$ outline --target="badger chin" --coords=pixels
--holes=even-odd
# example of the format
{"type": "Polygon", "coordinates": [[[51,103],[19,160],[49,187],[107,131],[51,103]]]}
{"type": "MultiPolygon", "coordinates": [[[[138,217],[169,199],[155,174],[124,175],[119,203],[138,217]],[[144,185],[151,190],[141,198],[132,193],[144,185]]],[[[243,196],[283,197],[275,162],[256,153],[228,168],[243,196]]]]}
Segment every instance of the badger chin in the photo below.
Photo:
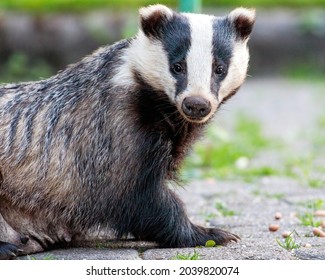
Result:
{"type": "Polygon", "coordinates": [[[199,124],[201,125],[205,124],[212,118],[213,114],[209,114],[208,116],[201,118],[196,118],[190,117],[186,115],[181,111],[183,110],[179,110],[180,113],[186,122],[192,123],[195,124],[199,124]]]}

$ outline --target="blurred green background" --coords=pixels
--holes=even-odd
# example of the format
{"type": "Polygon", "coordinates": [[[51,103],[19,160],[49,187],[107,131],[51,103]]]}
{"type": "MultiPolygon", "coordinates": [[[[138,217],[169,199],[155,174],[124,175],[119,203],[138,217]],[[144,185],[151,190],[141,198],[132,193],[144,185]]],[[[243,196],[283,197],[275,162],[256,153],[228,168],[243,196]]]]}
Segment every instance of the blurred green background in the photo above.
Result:
{"type": "MultiPolygon", "coordinates": [[[[102,45],[109,44],[126,37],[131,37],[136,33],[138,26],[138,14],[137,9],[142,6],[158,3],[156,1],[142,0],[0,0],[0,83],[33,80],[49,77],[67,65],[77,61],[102,45]]],[[[165,4],[175,9],[185,7],[184,3],[195,2],[200,4],[202,12],[217,15],[225,15],[236,6],[256,7],[257,11],[257,21],[250,41],[251,55],[250,74],[256,76],[282,76],[301,79],[323,79],[325,71],[325,0],[250,0],[246,1],[234,0],[161,0],[160,3],[165,4]]]]}
{"type": "MultiPolygon", "coordinates": [[[[15,10],[37,12],[64,12],[87,11],[91,9],[102,8],[124,8],[128,7],[137,8],[137,7],[152,4],[159,3],[175,7],[178,6],[180,1],[174,0],[162,0],[158,1],[144,0],[45,0],[1,0],[0,4],[0,8],[10,10],[15,10]]],[[[284,6],[291,7],[302,7],[321,6],[325,4],[325,0],[248,0],[244,1],[238,0],[203,0],[203,5],[212,7],[239,6],[245,5],[245,6],[268,7],[284,6]]]]}

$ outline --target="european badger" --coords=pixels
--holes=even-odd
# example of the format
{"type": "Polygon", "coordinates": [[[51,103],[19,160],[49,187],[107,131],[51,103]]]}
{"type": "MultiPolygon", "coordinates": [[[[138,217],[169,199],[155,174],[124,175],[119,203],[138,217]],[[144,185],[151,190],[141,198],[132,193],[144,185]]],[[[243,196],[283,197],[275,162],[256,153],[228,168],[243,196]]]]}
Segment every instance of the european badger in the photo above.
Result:
{"type": "Polygon", "coordinates": [[[237,91],[245,79],[249,58],[247,43],[255,18],[255,11],[239,8],[222,18],[205,15],[176,13],[161,4],[140,9],[141,29],[135,37],[98,50],[78,63],[48,79],[36,82],[4,85],[0,88],[0,208],[0,259],[7,259],[20,253],[24,254],[42,251],[54,244],[69,242],[92,228],[99,227],[113,229],[118,239],[131,233],[136,239],[155,241],[162,247],[188,247],[202,245],[209,239],[221,244],[238,240],[238,236],[216,228],[205,228],[191,223],[179,198],[167,187],[167,182],[177,178],[177,171],[189,148],[201,133],[204,127],[224,102],[237,91]]]}

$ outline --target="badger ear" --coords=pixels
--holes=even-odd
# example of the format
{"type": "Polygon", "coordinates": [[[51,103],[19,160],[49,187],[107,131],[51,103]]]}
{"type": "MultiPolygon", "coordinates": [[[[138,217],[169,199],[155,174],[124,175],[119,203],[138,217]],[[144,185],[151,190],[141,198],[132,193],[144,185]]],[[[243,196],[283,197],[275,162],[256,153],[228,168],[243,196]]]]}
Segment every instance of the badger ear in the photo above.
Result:
{"type": "Polygon", "coordinates": [[[251,33],[253,26],[255,22],[255,9],[238,8],[234,10],[228,15],[228,19],[231,21],[235,28],[237,33],[237,38],[243,40],[248,38],[251,33]]]}
{"type": "Polygon", "coordinates": [[[151,37],[160,37],[164,24],[166,24],[173,16],[173,11],[165,6],[157,4],[142,8],[139,10],[140,16],[140,22],[142,31],[144,32],[146,36],[151,37]]]}

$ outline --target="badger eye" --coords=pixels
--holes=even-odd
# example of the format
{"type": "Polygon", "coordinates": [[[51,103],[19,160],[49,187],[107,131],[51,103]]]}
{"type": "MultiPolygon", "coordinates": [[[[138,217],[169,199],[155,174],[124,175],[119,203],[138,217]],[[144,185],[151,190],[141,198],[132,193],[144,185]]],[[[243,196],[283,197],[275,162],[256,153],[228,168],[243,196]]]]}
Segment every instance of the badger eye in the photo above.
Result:
{"type": "Polygon", "coordinates": [[[226,72],[226,70],[224,66],[222,65],[217,65],[215,69],[215,74],[221,76],[223,76],[226,72]]]}
{"type": "Polygon", "coordinates": [[[172,71],[176,74],[180,74],[184,72],[184,65],[183,67],[182,63],[179,62],[172,65],[172,71]]]}

